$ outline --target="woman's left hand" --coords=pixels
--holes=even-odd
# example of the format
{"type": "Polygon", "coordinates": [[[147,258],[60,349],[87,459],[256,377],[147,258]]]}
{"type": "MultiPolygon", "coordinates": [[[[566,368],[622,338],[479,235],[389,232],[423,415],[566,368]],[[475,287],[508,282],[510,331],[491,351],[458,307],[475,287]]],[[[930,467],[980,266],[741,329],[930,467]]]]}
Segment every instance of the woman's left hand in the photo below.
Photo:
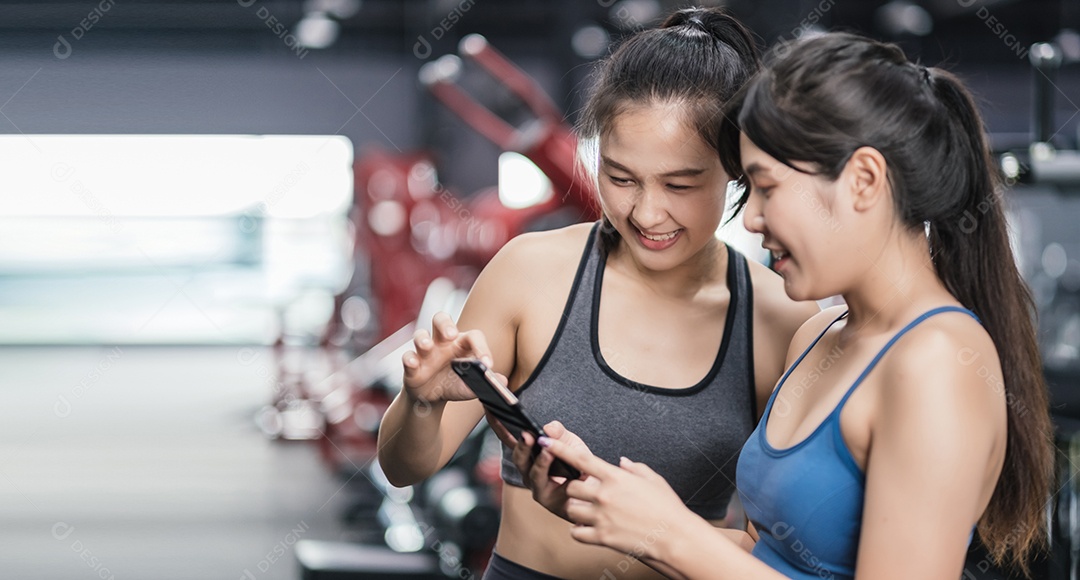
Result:
{"type": "MultiPolygon", "coordinates": [[[[526,487],[531,490],[534,500],[559,517],[569,521],[566,511],[567,497],[565,491],[567,478],[549,475],[554,456],[545,450],[534,456],[534,450],[539,450],[532,435],[527,432],[522,432],[523,441],[519,441],[495,418],[488,413],[488,422],[501,441],[511,450],[511,459],[522,475],[522,480],[526,487]]],[[[544,432],[550,437],[561,441],[571,446],[581,446],[588,454],[588,448],[577,435],[569,431],[559,421],[552,421],[543,427],[544,432]]]]}
{"type": "Polygon", "coordinates": [[[580,446],[571,446],[562,441],[542,438],[541,442],[552,454],[589,475],[588,479],[571,481],[566,484],[566,494],[570,499],[566,507],[567,516],[576,526],[570,531],[573,538],[583,543],[601,545],[641,558],[658,558],[661,541],[669,531],[679,529],[684,518],[693,515],[666,481],[646,465],[622,458],[619,466],[611,465],[580,446]]]}

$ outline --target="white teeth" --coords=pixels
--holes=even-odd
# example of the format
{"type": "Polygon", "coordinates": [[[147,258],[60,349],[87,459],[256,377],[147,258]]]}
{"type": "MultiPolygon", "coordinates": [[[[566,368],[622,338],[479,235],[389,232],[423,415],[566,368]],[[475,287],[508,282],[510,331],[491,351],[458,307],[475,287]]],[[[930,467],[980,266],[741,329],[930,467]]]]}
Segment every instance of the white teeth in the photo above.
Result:
{"type": "Polygon", "coordinates": [[[662,241],[666,241],[674,238],[681,230],[675,230],[675,231],[659,236],[653,236],[640,232],[643,236],[650,240],[659,242],[662,241]]]}
{"type": "Polygon", "coordinates": [[[782,259],[788,255],[787,252],[776,250],[771,251],[774,261],[778,261],[782,259]]]}

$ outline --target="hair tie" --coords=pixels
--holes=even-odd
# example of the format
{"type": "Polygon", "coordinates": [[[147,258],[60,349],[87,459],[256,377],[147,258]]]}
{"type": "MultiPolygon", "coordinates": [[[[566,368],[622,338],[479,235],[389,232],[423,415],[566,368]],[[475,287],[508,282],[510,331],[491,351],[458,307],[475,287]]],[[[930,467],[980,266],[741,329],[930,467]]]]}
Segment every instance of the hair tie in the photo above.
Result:
{"type": "Polygon", "coordinates": [[[922,74],[923,81],[929,86],[933,86],[932,85],[931,71],[926,67],[920,64],[918,67],[922,74]]]}

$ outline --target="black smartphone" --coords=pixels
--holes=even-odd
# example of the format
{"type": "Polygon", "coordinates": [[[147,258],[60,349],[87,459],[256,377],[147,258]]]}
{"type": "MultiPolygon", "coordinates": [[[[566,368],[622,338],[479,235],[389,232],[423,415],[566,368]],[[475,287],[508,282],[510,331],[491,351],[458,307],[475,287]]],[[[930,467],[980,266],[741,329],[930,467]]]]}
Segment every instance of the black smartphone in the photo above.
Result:
{"type": "MultiPolygon", "coordinates": [[[[486,409],[501,422],[518,441],[523,441],[522,432],[529,432],[535,439],[546,434],[538,423],[527,415],[521,403],[513,392],[499,382],[488,368],[481,361],[474,359],[454,359],[451,364],[452,369],[477,396],[486,409]]],[[[556,457],[549,469],[550,475],[575,479],[580,478],[581,472],[556,457]]],[[[534,442],[532,453],[534,458],[540,453],[541,447],[534,442]]]]}

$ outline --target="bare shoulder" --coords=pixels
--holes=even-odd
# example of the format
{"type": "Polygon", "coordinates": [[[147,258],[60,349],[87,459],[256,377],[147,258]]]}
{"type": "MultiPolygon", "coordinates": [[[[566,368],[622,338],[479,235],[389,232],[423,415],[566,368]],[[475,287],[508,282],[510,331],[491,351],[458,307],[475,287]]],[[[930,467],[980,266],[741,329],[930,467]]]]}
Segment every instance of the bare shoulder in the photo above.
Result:
{"type": "Polygon", "coordinates": [[[792,300],[785,291],[783,278],[764,265],[752,260],[748,260],[753,291],[754,314],[771,334],[791,338],[810,319],[820,312],[818,305],[812,301],[797,302],[792,300]]]}
{"type": "Polygon", "coordinates": [[[942,428],[953,428],[958,424],[974,429],[988,429],[987,417],[1005,416],[1005,391],[999,358],[993,341],[981,324],[965,313],[948,312],[936,315],[921,322],[896,343],[882,362],[880,402],[897,417],[907,416],[930,428],[940,421],[942,428]]]}
{"type": "Polygon", "coordinates": [[[791,366],[799,355],[803,353],[826,328],[841,316],[846,310],[846,306],[840,305],[820,310],[815,314],[807,319],[794,333],[787,351],[786,366],[791,366]]]}
{"type": "Polygon", "coordinates": [[[481,297],[513,301],[515,296],[522,296],[524,289],[536,290],[549,287],[553,284],[570,284],[565,280],[572,280],[592,227],[592,223],[582,223],[554,230],[527,233],[517,236],[506,243],[484,269],[473,288],[473,293],[481,297]]]}
{"type": "Polygon", "coordinates": [[[503,247],[492,261],[492,265],[498,262],[503,266],[518,264],[541,269],[565,267],[569,259],[576,266],[593,227],[593,223],[581,223],[553,230],[524,233],[513,238],[503,247]]]}

